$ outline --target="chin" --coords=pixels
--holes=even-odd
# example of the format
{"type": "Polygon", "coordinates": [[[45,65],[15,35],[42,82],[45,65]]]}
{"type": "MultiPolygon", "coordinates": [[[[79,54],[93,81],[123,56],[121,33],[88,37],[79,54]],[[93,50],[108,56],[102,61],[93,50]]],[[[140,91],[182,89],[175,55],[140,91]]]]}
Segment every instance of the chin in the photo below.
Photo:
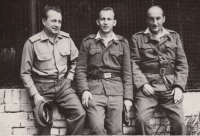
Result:
{"type": "Polygon", "coordinates": [[[58,31],[53,31],[52,33],[54,34],[58,34],[60,32],[58,31]]]}
{"type": "Polygon", "coordinates": [[[101,32],[106,33],[110,33],[111,31],[110,30],[106,31],[105,30],[101,32]]]}
{"type": "Polygon", "coordinates": [[[151,30],[152,33],[155,34],[153,33],[158,33],[159,30],[151,30]]]}

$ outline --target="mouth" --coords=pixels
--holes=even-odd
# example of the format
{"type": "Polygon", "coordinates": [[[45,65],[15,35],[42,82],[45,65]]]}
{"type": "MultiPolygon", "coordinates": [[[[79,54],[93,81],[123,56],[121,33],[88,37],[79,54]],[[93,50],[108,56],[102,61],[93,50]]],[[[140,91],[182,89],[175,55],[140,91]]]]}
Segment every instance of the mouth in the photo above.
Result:
{"type": "Polygon", "coordinates": [[[56,31],[60,30],[57,28],[52,28],[52,30],[56,31]]]}
{"type": "Polygon", "coordinates": [[[104,29],[108,29],[110,27],[106,26],[103,26],[104,29]]]}
{"type": "Polygon", "coordinates": [[[158,28],[158,26],[152,26],[153,30],[154,29],[158,28]]]}

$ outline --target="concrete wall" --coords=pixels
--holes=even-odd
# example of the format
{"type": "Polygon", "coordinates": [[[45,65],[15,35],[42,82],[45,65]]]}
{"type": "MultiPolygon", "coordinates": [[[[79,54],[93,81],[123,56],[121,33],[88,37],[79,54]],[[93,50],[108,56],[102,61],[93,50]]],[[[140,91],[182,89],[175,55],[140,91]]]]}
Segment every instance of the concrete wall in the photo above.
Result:
{"type": "MultiPolygon", "coordinates": [[[[0,134],[1,136],[10,135],[30,135],[37,134],[37,129],[35,126],[34,118],[32,113],[32,109],[30,104],[28,95],[26,90],[24,89],[0,89],[0,134]]],[[[200,93],[188,93],[184,94],[184,101],[183,103],[186,122],[188,129],[188,134],[199,134],[199,120],[196,118],[198,114],[198,111],[200,111],[200,93]]],[[[169,135],[170,129],[169,121],[166,117],[164,112],[158,107],[155,113],[154,114],[154,118],[152,118],[150,122],[154,129],[155,134],[158,134],[169,135]]],[[[53,122],[53,126],[51,130],[51,134],[56,135],[64,135],[66,131],[66,124],[65,119],[60,113],[57,119],[57,120],[53,122]]],[[[130,117],[131,121],[128,127],[124,126],[123,125],[124,134],[134,134],[135,130],[135,115],[133,109],[130,113],[130,117]]],[[[88,128],[87,122],[86,120],[85,128],[83,133],[85,134],[89,129],[88,128]]]]}

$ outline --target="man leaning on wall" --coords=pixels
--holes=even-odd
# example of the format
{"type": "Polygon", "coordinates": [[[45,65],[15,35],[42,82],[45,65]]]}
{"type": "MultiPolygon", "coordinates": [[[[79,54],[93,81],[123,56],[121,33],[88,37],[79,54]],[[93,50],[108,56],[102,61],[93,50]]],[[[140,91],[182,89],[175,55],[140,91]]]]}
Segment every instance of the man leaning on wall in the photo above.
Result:
{"type": "MultiPolygon", "coordinates": [[[[81,104],[79,99],[75,92],[71,87],[71,81],[73,80],[77,59],[79,53],[74,43],[70,37],[69,34],[62,31],[60,31],[62,22],[62,17],[60,8],[57,6],[44,6],[44,14],[42,20],[44,27],[42,31],[35,35],[29,38],[26,42],[23,49],[21,65],[21,78],[27,91],[29,92],[31,98],[35,106],[41,100],[48,102],[53,102],[57,107],[63,111],[67,118],[67,134],[72,135],[81,135],[83,129],[85,118],[85,111],[81,104]],[[71,65],[69,66],[67,65],[70,60],[71,65]]],[[[36,122],[38,126],[39,133],[37,134],[44,135],[49,135],[52,125],[52,123],[45,127],[36,122]]]]}
{"type": "Polygon", "coordinates": [[[90,126],[90,131],[87,133],[94,135],[94,134],[103,135],[107,134],[114,135],[122,135],[122,118],[123,102],[127,110],[131,109],[132,104],[133,94],[131,70],[130,61],[130,54],[128,41],[124,37],[117,35],[113,32],[113,27],[117,23],[114,17],[115,16],[113,8],[106,7],[101,10],[99,14],[99,18],[96,22],[100,29],[97,34],[92,34],[83,39],[80,49],[80,52],[76,69],[76,80],[77,90],[78,94],[82,97],[82,102],[87,112],[88,121],[90,126]]]}
{"type": "Polygon", "coordinates": [[[134,84],[137,89],[135,93],[135,103],[137,120],[136,121],[136,133],[140,135],[153,135],[153,130],[150,124],[150,119],[153,115],[153,111],[158,104],[163,108],[170,122],[171,127],[170,130],[170,134],[175,135],[182,135],[186,134],[186,131],[182,103],[183,99],[183,95],[182,93],[185,89],[186,84],[188,75],[188,66],[187,61],[180,38],[178,34],[175,31],[163,28],[163,24],[166,19],[163,9],[159,6],[153,6],[148,9],[147,14],[147,20],[148,28],[144,31],[139,32],[133,35],[130,44],[131,57],[133,80],[134,84]]]}

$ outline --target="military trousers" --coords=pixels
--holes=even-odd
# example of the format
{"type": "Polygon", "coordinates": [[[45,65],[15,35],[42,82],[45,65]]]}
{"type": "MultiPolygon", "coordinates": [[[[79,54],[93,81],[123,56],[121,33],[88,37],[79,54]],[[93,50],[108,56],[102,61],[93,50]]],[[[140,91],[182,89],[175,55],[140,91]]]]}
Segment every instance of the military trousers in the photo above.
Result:
{"type": "MultiPolygon", "coordinates": [[[[64,115],[67,119],[66,118],[67,124],[67,130],[66,134],[69,135],[81,135],[83,130],[86,114],[86,113],[80,101],[78,96],[76,95],[75,90],[71,88],[71,86],[67,81],[65,77],[63,80],[57,82],[49,83],[45,83],[35,82],[35,85],[37,89],[41,96],[43,96],[46,101],[51,102],[49,101],[53,102],[64,115]]],[[[41,135],[49,135],[52,125],[45,127],[39,126],[37,122],[36,121],[40,136],[41,135]]]]}
{"type": "Polygon", "coordinates": [[[89,121],[90,131],[87,133],[90,135],[107,135],[105,134],[114,135],[122,135],[122,119],[123,101],[123,96],[115,96],[97,95],[92,95],[93,99],[88,101],[88,108],[86,109],[87,113],[88,123],[89,121]]]}
{"type": "Polygon", "coordinates": [[[150,124],[150,120],[153,116],[154,111],[156,106],[159,105],[160,105],[165,112],[167,117],[169,120],[171,126],[170,130],[170,134],[173,135],[184,135],[186,134],[186,130],[184,118],[182,103],[183,97],[182,98],[179,102],[175,103],[174,102],[174,95],[171,95],[172,91],[173,90],[161,91],[156,91],[155,94],[158,97],[156,98],[155,98],[151,96],[146,96],[141,90],[137,90],[135,95],[135,99],[136,117],[137,117],[136,122],[136,134],[141,135],[152,135],[153,133],[153,129],[151,125],[150,124]]]}

